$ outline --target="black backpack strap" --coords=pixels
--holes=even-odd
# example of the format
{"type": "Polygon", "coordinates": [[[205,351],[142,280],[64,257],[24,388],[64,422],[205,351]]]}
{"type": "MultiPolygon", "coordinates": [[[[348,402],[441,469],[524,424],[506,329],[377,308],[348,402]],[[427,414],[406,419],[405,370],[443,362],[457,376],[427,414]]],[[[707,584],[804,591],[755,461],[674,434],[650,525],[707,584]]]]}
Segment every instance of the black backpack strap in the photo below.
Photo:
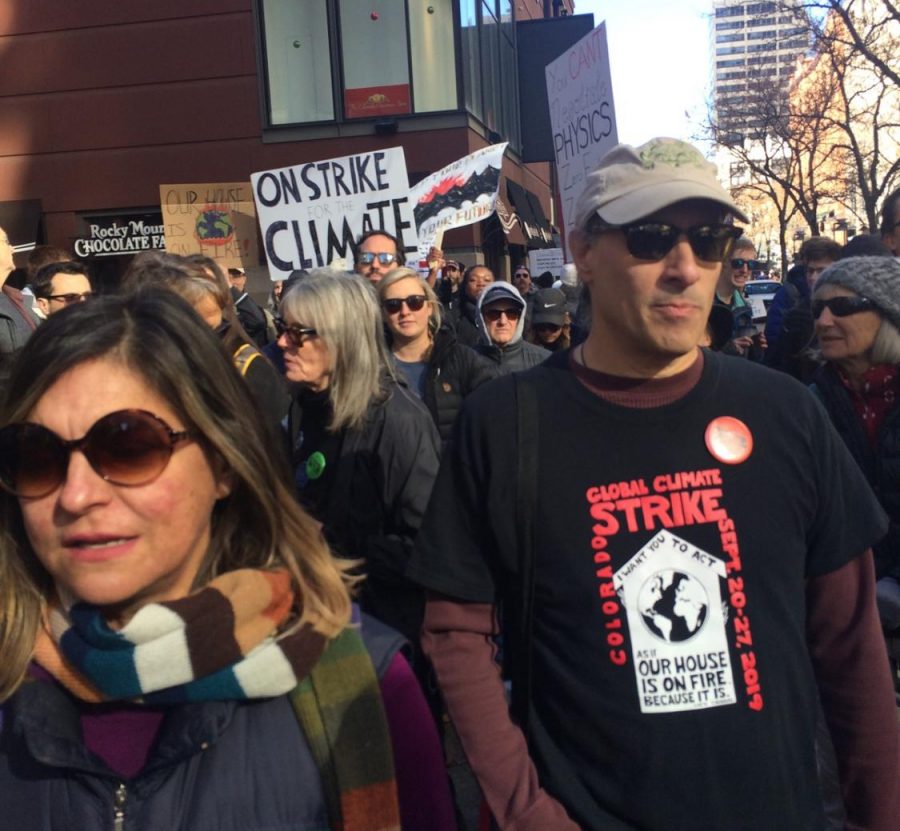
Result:
{"type": "Polygon", "coordinates": [[[537,501],[538,406],[535,386],[521,373],[513,373],[517,413],[517,435],[518,453],[516,499],[516,522],[519,565],[514,595],[507,597],[508,608],[504,624],[511,628],[505,640],[505,648],[510,650],[508,666],[511,685],[511,711],[520,728],[526,733],[532,686],[532,633],[535,562],[534,518],[537,501]]]}

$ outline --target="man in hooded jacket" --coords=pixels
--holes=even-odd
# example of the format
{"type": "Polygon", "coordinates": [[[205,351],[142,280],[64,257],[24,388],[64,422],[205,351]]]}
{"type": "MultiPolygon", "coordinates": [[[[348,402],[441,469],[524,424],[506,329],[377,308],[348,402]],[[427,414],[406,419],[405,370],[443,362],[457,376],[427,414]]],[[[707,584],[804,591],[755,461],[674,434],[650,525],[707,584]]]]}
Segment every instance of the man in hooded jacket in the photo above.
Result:
{"type": "Polygon", "coordinates": [[[476,324],[480,340],[474,349],[499,365],[502,373],[526,370],[541,363],[551,354],[548,350],[527,342],[523,338],[526,303],[516,286],[503,282],[495,282],[487,286],[480,295],[477,303],[476,324]]]}

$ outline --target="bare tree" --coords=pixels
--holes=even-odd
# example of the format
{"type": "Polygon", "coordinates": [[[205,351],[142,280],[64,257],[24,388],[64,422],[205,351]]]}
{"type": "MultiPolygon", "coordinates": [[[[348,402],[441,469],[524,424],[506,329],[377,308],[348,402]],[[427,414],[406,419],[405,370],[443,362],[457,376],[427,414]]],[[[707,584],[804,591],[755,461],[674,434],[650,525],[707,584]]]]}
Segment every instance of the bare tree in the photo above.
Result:
{"type": "Polygon", "coordinates": [[[778,218],[780,246],[785,260],[789,224],[799,215],[812,234],[819,234],[823,206],[843,206],[859,225],[876,228],[878,204],[900,178],[900,90],[896,54],[900,54],[900,7],[897,0],[804,0],[801,4],[780,0],[775,5],[778,14],[792,14],[808,35],[812,51],[796,70],[788,88],[770,69],[742,73],[747,82],[743,92],[710,108],[704,137],[727,149],[746,175],[732,182],[734,193],[767,199],[778,218]]]}

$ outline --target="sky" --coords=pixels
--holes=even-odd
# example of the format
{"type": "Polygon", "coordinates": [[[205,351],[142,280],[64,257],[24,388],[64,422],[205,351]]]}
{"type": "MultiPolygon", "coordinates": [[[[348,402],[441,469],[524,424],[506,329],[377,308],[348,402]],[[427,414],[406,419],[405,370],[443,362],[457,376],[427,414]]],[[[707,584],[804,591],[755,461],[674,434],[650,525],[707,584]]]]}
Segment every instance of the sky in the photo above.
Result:
{"type": "Polygon", "coordinates": [[[693,141],[698,134],[705,115],[709,81],[709,15],[712,9],[712,0],[575,0],[575,14],[593,13],[596,26],[606,20],[614,101],[619,142],[636,145],[656,136],[668,136],[693,141]]]}

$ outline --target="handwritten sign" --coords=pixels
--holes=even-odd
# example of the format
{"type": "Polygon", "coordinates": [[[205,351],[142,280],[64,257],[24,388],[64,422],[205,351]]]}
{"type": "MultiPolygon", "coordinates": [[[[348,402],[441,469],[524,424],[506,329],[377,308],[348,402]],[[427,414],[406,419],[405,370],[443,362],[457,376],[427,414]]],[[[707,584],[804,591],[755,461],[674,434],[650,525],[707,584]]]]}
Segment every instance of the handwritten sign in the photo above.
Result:
{"type": "Polygon", "coordinates": [[[238,267],[249,268],[257,265],[259,261],[256,225],[256,216],[251,187],[247,181],[226,183],[177,184],[160,185],[160,198],[164,228],[166,251],[180,255],[201,254],[212,258],[225,268],[238,267]]]}
{"type": "Polygon", "coordinates": [[[545,68],[546,74],[551,125],[566,235],[567,251],[576,200],[584,188],[586,175],[594,169],[602,156],[618,142],[614,109],[605,23],[601,24],[545,68]]]}
{"type": "Polygon", "coordinates": [[[418,243],[403,148],[391,148],[255,173],[251,177],[270,277],[274,280],[286,279],[292,271],[326,266],[338,259],[350,260],[352,243],[368,230],[384,230],[401,240],[404,252],[416,252],[418,243]]]}
{"type": "Polygon", "coordinates": [[[422,257],[426,256],[432,245],[439,248],[441,235],[447,229],[465,226],[482,220],[495,213],[503,156],[508,143],[504,142],[484,148],[455,161],[438,171],[428,176],[410,189],[410,197],[413,202],[420,243],[419,252],[422,257]]]}

